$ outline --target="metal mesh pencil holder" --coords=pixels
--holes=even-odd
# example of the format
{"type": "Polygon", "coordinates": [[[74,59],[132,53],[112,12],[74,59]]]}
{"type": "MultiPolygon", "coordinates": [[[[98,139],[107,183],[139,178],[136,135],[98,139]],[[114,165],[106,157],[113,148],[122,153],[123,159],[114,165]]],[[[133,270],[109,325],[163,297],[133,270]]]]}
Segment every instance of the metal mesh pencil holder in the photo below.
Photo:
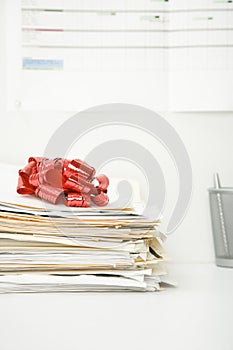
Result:
{"type": "Polygon", "coordinates": [[[209,194],[211,217],[214,243],[216,260],[216,265],[226,267],[233,267],[233,188],[221,187],[218,174],[215,174],[215,187],[209,189],[209,194]]]}

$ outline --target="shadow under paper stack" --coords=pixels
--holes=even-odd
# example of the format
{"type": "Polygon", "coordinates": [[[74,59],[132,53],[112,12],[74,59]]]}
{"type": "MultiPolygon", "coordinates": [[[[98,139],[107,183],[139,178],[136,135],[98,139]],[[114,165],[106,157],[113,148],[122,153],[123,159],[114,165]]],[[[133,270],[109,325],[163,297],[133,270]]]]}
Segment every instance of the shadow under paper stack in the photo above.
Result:
{"type": "Polygon", "coordinates": [[[165,236],[158,231],[159,222],[148,222],[145,217],[135,212],[130,208],[119,209],[103,208],[68,208],[63,205],[46,204],[41,200],[29,196],[23,197],[15,193],[15,185],[17,181],[17,169],[12,166],[0,166],[1,173],[0,222],[0,292],[60,292],[93,291],[156,291],[160,289],[166,274],[165,253],[162,244],[165,236]]]}

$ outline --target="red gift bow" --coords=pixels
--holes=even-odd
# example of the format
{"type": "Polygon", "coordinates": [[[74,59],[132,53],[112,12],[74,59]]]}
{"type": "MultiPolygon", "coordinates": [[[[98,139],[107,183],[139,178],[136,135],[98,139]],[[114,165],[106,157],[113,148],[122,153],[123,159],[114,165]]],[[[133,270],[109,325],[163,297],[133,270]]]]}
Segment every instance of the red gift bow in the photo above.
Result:
{"type": "Polygon", "coordinates": [[[91,202],[98,206],[104,206],[108,204],[109,200],[107,194],[107,190],[109,183],[108,177],[102,174],[95,177],[95,169],[83,161],[78,159],[70,160],[60,158],[50,159],[39,157],[30,157],[27,164],[24,169],[19,170],[19,176],[17,190],[18,194],[34,194],[39,197],[52,203],[56,204],[61,198],[67,206],[78,207],[89,207],[91,202]]]}

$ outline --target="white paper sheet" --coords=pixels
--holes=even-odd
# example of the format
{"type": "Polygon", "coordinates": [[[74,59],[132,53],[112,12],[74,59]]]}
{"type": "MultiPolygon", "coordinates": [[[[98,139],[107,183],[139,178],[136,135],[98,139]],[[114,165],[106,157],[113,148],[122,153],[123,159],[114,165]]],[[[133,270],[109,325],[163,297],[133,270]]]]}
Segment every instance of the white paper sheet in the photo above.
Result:
{"type": "Polygon", "coordinates": [[[202,1],[186,0],[154,1],[150,0],[128,1],[105,0],[86,2],[78,2],[70,0],[61,0],[56,2],[48,0],[30,0],[26,1],[15,0],[7,2],[7,52],[9,65],[8,74],[8,105],[10,109],[44,109],[77,111],[92,105],[114,101],[123,102],[133,102],[153,106],[155,110],[179,110],[183,111],[208,110],[233,110],[231,94],[233,82],[233,2],[209,0],[202,1]]]}

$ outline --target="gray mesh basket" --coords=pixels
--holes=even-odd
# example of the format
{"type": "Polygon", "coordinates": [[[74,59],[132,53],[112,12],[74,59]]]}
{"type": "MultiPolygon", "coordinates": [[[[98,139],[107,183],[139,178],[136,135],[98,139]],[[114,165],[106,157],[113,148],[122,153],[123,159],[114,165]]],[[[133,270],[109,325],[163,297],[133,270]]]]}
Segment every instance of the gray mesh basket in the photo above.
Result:
{"type": "Polygon", "coordinates": [[[233,188],[225,188],[220,186],[218,174],[215,174],[215,188],[209,189],[209,194],[211,215],[213,234],[215,251],[216,261],[217,266],[233,267],[233,188]]]}

